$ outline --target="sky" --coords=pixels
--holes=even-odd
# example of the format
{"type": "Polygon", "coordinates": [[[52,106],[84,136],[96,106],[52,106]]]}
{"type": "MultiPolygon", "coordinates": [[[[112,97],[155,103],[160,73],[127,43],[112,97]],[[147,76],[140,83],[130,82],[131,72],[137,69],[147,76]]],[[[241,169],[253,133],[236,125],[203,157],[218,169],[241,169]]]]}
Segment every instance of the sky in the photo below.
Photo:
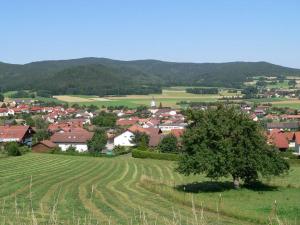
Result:
{"type": "Polygon", "coordinates": [[[300,0],[294,0],[50,0],[0,0],[0,61],[4,62],[21,64],[34,61],[88,57],[102,57],[125,60],[142,59],[155,59],[182,62],[219,62],[242,61],[266,61],[277,64],[291,67],[300,68],[300,0]]]}

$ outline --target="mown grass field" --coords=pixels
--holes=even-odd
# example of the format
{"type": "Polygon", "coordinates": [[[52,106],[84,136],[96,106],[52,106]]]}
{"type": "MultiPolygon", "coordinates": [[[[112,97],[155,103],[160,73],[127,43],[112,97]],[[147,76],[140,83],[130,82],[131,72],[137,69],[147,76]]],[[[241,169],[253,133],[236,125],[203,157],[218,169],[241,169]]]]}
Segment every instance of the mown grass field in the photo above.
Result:
{"type": "Polygon", "coordinates": [[[201,209],[205,207],[204,220],[214,224],[260,224],[267,223],[269,217],[274,215],[274,201],[277,200],[277,212],[281,219],[286,219],[294,224],[299,224],[300,208],[299,198],[300,194],[300,166],[293,166],[289,175],[269,181],[268,182],[276,187],[257,190],[242,189],[237,191],[223,185],[223,189],[218,185],[209,183],[211,181],[201,176],[194,176],[186,177],[174,172],[174,162],[145,159],[135,159],[128,156],[122,156],[114,158],[99,158],[30,153],[24,156],[11,158],[0,158],[0,224],[15,224],[21,221],[25,224],[30,224],[33,213],[38,222],[46,222],[54,218],[60,224],[77,224],[83,224],[85,220],[96,221],[102,224],[200,224],[201,209]],[[181,192],[178,187],[183,184],[188,184],[186,191],[192,190],[198,193],[181,192]],[[192,198],[194,203],[198,218],[196,219],[192,210],[192,198]],[[208,182],[208,183],[192,184],[194,182],[208,182]],[[179,223],[172,223],[175,219],[179,223]]]}

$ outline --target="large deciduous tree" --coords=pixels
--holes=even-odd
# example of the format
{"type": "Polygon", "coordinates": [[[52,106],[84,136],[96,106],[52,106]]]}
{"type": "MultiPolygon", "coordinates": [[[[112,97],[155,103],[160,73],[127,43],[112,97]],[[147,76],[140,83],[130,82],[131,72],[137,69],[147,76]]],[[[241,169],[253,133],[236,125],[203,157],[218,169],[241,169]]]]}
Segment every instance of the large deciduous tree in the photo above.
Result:
{"type": "Polygon", "coordinates": [[[189,111],[187,112],[190,123],[182,139],[183,147],[183,152],[177,170],[184,175],[205,173],[208,178],[216,179],[223,177],[232,176],[235,188],[239,187],[240,180],[243,180],[246,185],[256,181],[261,176],[279,175],[289,170],[289,165],[286,160],[282,159],[275,148],[273,148],[267,144],[266,139],[259,124],[251,120],[249,116],[231,107],[219,106],[215,109],[209,109],[205,111],[189,111]]]}

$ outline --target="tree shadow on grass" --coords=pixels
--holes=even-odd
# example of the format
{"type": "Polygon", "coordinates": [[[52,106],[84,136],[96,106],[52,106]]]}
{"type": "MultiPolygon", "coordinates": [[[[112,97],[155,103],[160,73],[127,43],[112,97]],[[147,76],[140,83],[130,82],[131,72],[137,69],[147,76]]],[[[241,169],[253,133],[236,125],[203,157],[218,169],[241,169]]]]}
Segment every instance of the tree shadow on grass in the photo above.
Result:
{"type": "MultiPolygon", "coordinates": [[[[181,185],[176,186],[175,188],[180,191],[185,192],[193,193],[208,192],[222,192],[228,190],[233,190],[234,188],[233,182],[226,181],[222,182],[218,181],[205,181],[203,182],[198,182],[181,185]]],[[[256,182],[250,185],[241,185],[240,189],[246,189],[260,192],[267,191],[276,191],[278,188],[275,186],[271,186],[260,182],[256,182]]]]}

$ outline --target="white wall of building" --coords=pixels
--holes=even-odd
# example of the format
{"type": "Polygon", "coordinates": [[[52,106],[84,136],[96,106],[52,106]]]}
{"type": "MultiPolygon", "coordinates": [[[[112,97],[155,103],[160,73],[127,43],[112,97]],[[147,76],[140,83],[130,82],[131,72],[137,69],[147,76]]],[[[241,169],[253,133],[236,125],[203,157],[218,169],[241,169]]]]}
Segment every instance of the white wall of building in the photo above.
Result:
{"type": "Polygon", "coordinates": [[[114,146],[134,146],[133,142],[132,144],[131,142],[133,138],[134,134],[133,133],[129,131],[125,131],[125,132],[114,138],[114,146]]]}
{"type": "Polygon", "coordinates": [[[65,151],[71,146],[72,146],[76,148],[76,151],[81,152],[85,152],[89,149],[88,148],[87,144],[83,143],[71,143],[73,144],[67,143],[58,143],[58,146],[63,150],[61,151],[65,151]]]}

